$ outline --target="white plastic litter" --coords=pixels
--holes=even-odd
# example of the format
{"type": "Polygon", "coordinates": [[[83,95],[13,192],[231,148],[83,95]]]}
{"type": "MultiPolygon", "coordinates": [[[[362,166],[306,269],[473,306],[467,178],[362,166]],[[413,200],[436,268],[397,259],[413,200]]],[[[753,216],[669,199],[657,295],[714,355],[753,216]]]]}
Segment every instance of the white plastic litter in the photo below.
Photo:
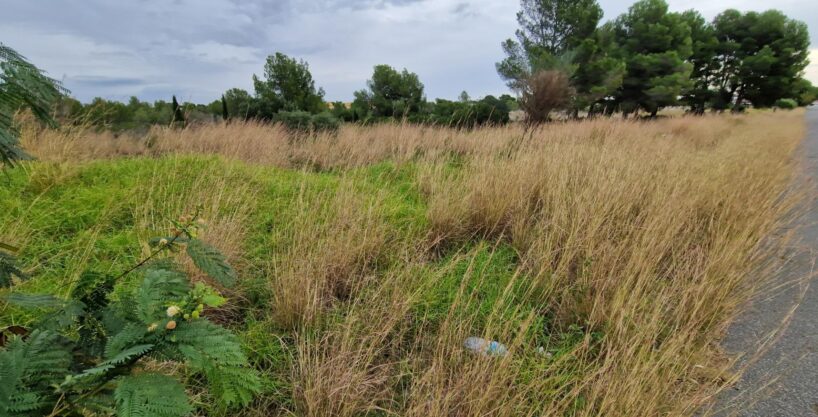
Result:
{"type": "Polygon", "coordinates": [[[553,358],[553,353],[546,351],[544,347],[541,346],[537,348],[537,353],[550,359],[551,358],[553,358]]]}
{"type": "Polygon", "coordinates": [[[485,356],[496,356],[500,357],[505,356],[508,352],[506,346],[496,341],[491,341],[478,337],[468,337],[464,342],[464,347],[471,352],[485,356]]]}

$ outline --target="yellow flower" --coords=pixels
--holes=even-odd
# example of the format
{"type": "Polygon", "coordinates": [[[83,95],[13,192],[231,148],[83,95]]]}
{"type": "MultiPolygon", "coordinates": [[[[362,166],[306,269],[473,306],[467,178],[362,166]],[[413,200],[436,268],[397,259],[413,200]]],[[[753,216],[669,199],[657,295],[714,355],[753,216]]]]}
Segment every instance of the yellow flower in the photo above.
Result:
{"type": "Polygon", "coordinates": [[[171,320],[171,321],[168,322],[165,327],[167,330],[171,330],[175,329],[177,325],[176,321],[171,320]]]}
{"type": "Polygon", "coordinates": [[[147,329],[148,332],[152,332],[156,330],[158,326],[158,324],[156,323],[152,323],[147,329]]]}
{"type": "Polygon", "coordinates": [[[166,311],[168,317],[173,317],[180,313],[181,311],[181,309],[177,306],[173,305],[173,306],[168,307],[166,311]]]}
{"type": "Polygon", "coordinates": [[[168,245],[168,240],[166,238],[162,238],[161,240],[160,238],[159,244],[160,246],[164,246],[168,245]]]}

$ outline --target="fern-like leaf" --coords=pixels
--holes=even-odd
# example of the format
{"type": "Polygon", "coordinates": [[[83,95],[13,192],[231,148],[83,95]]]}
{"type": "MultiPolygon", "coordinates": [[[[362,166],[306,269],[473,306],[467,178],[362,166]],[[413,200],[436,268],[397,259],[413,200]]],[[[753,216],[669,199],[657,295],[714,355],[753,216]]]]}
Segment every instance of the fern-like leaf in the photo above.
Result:
{"type": "Polygon", "coordinates": [[[52,295],[28,294],[13,292],[4,297],[5,301],[13,305],[24,308],[59,308],[66,302],[52,295]]]}
{"type": "Polygon", "coordinates": [[[51,116],[52,105],[66,90],[62,87],[61,83],[48,77],[14,50],[0,43],[0,165],[13,165],[16,161],[31,158],[20,148],[18,138],[19,132],[14,123],[13,116],[16,111],[22,108],[28,108],[40,120],[52,125],[56,124],[51,116]]]}
{"type": "Polygon", "coordinates": [[[58,331],[76,323],[78,319],[85,315],[85,306],[82,302],[74,300],[69,300],[64,302],[60,307],[43,316],[38,321],[35,327],[47,330],[58,331]]]}
{"type": "Polygon", "coordinates": [[[128,322],[122,330],[109,338],[106,344],[104,352],[106,358],[112,358],[129,347],[138,344],[144,337],[146,333],[146,327],[128,322]]]}
{"type": "Polygon", "coordinates": [[[80,380],[87,380],[87,378],[92,378],[103,375],[109,371],[114,369],[118,366],[130,361],[133,362],[148,353],[155,346],[151,344],[145,344],[133,346],[120,352],[115,356],[107,360],[92,368],[87,369],[77,376],[76,378],[80,380]]]}
{"type": "Polygon", "coordinates": [[[211,391],[225,406],[246,405],[251,401],[254,395],[260,391],[260,381],[255,371],[249,368],[247,359],[236,336],[225,329],[206,320],[191,321],[177,328],[174,335],[180,352],[188,361],[188,365],[193,369],[204,374],[208,381],[211,391]]]}
{"type": "Polygon", "coordinates": [[[183,386],[178,381],[171,377],[159,374],[141,374],[120,378],[114,394],[116,401],[117,417],[182,417],[190,414],[192,410],[183,386]]]}
{"type": "Polygon", "coordinates": [[[36,330],[25,340],[18,338],[13,340],[6,348],[0,351],[0,411],[0,417],[39,415],[38,412],[52,404],[54,393],[50,386],[52,381],[59,380],[68,375],[71,361],[70,350],[63,338],[54,332],[36,330]]]}
{"type": "Polygon", "coordinates": [[[197,267],[220,284],[226,287],[230,287],[234,285],[236,280],[236,272],[226,261],[226,257],[213,247],[197,239],[191,239],[187,245],[187,253],[197,267]]]}
{"type": "MultiPolygon", "coordinates": [[[[12,285],[15,276],[21,280],[28,279],[27,275],[17,266],[17,261],[15,256],[0,249],[0,288],[9,287],[12,285]]],[[[3,247],[11,248],[10,244],[3,247]]]]}
{"type": "Polygon", "coordinates": [[[189,283],[185,275],[175,271],[163,269],[148,269],[145,274],[145,278],[136,295],[138,314],[139,319],[148,325],[162,318],[165,310],[165,303],[171,300],[183,297],[189,290],[189,283]]]}
{"type": "Polygon", "coordinates": [[[112,276],[90,271],[85,271],[80,276],[71,293],[71,298],[78,300],[84,303],[90,311],[99,312],[108,306],[108,296],[113,289],[115,282],[112,276]]]}

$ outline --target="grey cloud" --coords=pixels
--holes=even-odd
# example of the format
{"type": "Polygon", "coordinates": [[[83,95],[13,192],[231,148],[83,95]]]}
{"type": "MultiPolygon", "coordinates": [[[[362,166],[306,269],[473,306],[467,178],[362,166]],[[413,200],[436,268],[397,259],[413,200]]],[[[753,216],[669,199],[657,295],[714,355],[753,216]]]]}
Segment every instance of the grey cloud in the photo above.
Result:
{"type": "MultiPolygon", "coordinates": [[[[124,1],[94,0],[2,1],[4,19],[0,19],[0,37],[57,78],[63,78],[76,96],[85,102],[98,95],[116,99],[135,94],[151,99],[176,95],[190,101],[210,101],[230,87],[251,88],[251,74],[261,74],[266,55],[279,51],[308,61],[318,85],[324,87],[330,100],[350,100],[353,91],[364,86],[375,64],[384,63],[417,72],[426,85],[427,96],[454,98],[464,89],[475,97],[487,94],[501,94],[507,90],[494,70],[494,63],[503,57],[499,42],[513,35],[516,28],[515,15],[520,4],[515,0],[155,0],[124,1]]],[[[767,9],[766,0],[670,0],[672,10],[700,9],[708,18],[724,8],[767,9]]],[[[813,42],[818,46],[818,4],[808,0],[783,0],[775,5],[789,15],[806,20],[812,29],[813,42]]],[[[633,0],[602,0],[607,20],[625,11],[633,0]]]]}
{"type": "Polygon", "coordinates": [[[131,78],[120,78],[96,76],[74,76],[66,79],[65,81],[74,85],[97,87],[110,87],[133,86],[138,86],[146,83],[145,79],[131,78]]]}
{"type": "Polygon", "coordinates": [[[478,15],[478,12],[469,4],[465,2],[455,5],[454,10],[452,10],[454,14],[459,16],[463,18],[473,17],[478,15]]]}

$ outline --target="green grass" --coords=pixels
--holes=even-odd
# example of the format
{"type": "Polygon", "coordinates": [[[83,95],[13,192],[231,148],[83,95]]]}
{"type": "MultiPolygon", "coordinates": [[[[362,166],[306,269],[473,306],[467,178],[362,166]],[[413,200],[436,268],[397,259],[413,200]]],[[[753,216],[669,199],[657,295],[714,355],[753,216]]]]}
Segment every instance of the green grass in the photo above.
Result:
{"type": "MultiPolygon", "coordinates": [[[[121,159],[73,165],[34,163],[8,171],[0,192],[0,238],[21,246],[20,263],[33,279],[18,286],[24,292],[66,295],[81,272],[88,270],[117,275],[148,254],[147,239],[167,233],[172,221],[194,208],[187,200],[204,194],[200,188],[214,183],[231,197],[222,198],[212,216],[229,218],[232,213],[240,212],[247,231],[241,243],[240,275],[241,297],[232,308],[242,314],[227,324],[240,335],[253,365],[263,373],[264,389],[259,408],[293,409],[292,369],[296,354],[294,333],[279,328],[268,316],[270,297],[267,281],[274,272],[271,261],[293,245],[293,226],[305,206],[320,205],[319,213],[332,211],[326,199],[346,184],[362,199],[378,199],[379,214],[389,229],[391,239],[417,246],[429,232],[426,201],[417,186],[418,165],[385,163],[343,172],[290,171],[241,163],[217,157],[172,156],[155,159],[121,159]]],[[[417,331],[434,333],[446,319],[467,322],[472,334],[499,337],[485,332],[501,323],[513,328],[539,306],[526,304],[527,280],[517,275],[517,253],[509,245],[479,241],[469,242],[414,265],[421,293],[412,309],[417,331]]],[[[546,314],[541,314],[530,328],[527,338],[559,355],[582,341],[583,331],[551,341],[546,314]]],[[[35,320],[39,314],[0,305],[0,323],[27,325],[35,320]]],[[[384,275],[408,268],[398,253],[389,253],[372,273],[384,275]]],[[[342,322],[347,309],[340,303],[316,332],[325,331],[342,322]]],[[[534,378],[545,358],[522,360],[520,378],[534,378]]],[[[198,398],[198,408],[209,415],[221,415],[225,412],[212,406],[205,391],[198,398]]],[[[128,288],[136,277],[130,276],[119,284],[119,291],[128,288]]],[[[203,207],[215,204],[203,198],[203,207]]],[[[310,221],[327,221],[322,215],[310,221]]],[[[564,383],[564,374],[555,386],[564,383]]],[[[453,164],[448,170],[460,169],[453,164]]]]}

